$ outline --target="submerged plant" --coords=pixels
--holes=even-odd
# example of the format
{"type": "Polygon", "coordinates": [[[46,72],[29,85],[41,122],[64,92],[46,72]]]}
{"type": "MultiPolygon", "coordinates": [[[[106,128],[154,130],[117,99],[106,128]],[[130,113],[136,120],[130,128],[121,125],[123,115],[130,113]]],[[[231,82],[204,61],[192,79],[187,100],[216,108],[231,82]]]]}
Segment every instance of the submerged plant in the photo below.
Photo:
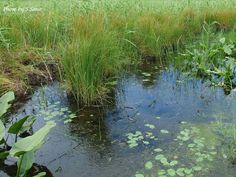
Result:
{"type": "MultiPolygon", "coordinates": [[[[29,130],[32,126],[35,120],[35,118],[31,116],[27,116],[19,120],[11,125],[7,130],[2,121],[3,116],[11,106],[10,102],[14,100],[14,93],[12,92],[7,92],[7,93],[3,95],[0,99],[0,138],[0,142],[2,146],[0,156],[1,159],[5,159],[9,156],[16,158],[17,158],[17,170],[16,177],[26,177],[33,164],[35,160],[35,152],[40,149],[43,143],[43,140],[52,128],[56,125],[55,122],[51,121],[46,122],[45,126],[44,126],[32,135],[24,138],[18,139],[21,135],[29,130]],[[7,142],[8,138],[5,139],[5,133],[6,129],[9,137],[9,135],[14,135],[15,137],[15,142],[11,145],[10,146],[7,142]]],[[[37,176],[44,176],[47,174],[43,172],[36,175],[37,176]]]]}

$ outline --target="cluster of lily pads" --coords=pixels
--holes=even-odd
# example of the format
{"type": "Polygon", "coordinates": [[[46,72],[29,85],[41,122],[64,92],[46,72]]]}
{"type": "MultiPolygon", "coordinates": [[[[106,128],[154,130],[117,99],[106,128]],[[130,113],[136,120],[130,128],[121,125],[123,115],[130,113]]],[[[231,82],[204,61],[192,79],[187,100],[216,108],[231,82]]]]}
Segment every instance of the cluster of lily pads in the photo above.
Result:
{"type": "Polygon", "coordinates": [[[128,141],[127,142],[130,148],[132,148],[138,146],[138,142],[143,140],[144,138],[141,132],[139,131],[134,132],[136,133],[128,133],[127,135],[128,141]]]}
{"type": "MultiPolygon", "coordinates": [[[[208,144],[207,142],[208,140],[202,135],[199,127],[191,125],[186,122],[181,126],[181,130],[173,140],[172,144],[170,145],[170,149],[163,149],[159,147],[154,148],[151,153],[153,155],[153,159],[148,160],[144,165],[144,168],[136,172],[135,177],[155,176],[160,177],[164,177],[183,176],[190,177],[206,175],[213,166],[213,161],[217,154],[216,144],[208,144]]],[[[130,148],[134,148],[142,144],[147,145],[152,141],[158,141],[157,137],[151,130],[155,129],[155,125],[150,124],[146,123],[144,126],[149,128],[150,131],[142,133],[141,131],[137,131],[134,133],[128,133],[127,136],[128,140],[126,141],[130,148]]],[[[160,130],[161,135],[167,134],[168,136],[169,131],[164,129],[160,130]]]]}
{"type": "Polygon", "coordinates": [[[50,104],[42,109],[40,111],[39,116],[42,116],[46,121],[54,119],[59,116],[63,120],[65,124],[72,121],[76,116],[76,115],[69,110],[68,107],[62,107],[60,106],[60,102],[56,102],[52,104],[50,104]]]}
{"type": "MultiPolygon", "coordinates": [[[[157,141],[159,139],[152,133],[154,132],[148,131],[147,131],[143,133],[141,131],[137,131],[133,133],[130,133],[132,132],[126,134],[128,140],[127,141],[128,146],[131,148],[137,147],[140,144],[149,145],[151,140],[157,141]]],[[[143,125],[151,130],[155,129],[156,128],[155,125],[148,123],[147,123],[143,125]]],[[[168,130],[162,129],[161,128],[160,133],[164,134],[168,134],[169,132],[168,130]]],[[[156,117],[157,120],[161,119],[159,118],[161,117],[156,117]]]]}

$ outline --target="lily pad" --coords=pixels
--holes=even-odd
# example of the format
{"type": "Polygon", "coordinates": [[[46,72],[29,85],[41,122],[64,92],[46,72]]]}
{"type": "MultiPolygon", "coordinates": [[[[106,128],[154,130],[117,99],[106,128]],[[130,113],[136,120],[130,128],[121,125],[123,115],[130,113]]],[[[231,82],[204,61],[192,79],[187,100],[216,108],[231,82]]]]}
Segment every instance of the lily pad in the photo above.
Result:
{"type": "Polygon", "coordinates": [[[176,174],[175,170],[173,169],[168,169],[167,172],[170,176],[175,176],[176,174]]]}
{"type": "Polygon", "coordinates": [[[162,130],[159,131],[164,134],[168,134],[170,132],[167,130],[162,129],[162,130]]]}
{"type": "Polygon", "coordinates": [[[153,165],[151,161],[149,161],[145,163],[145,167],[148,171],[149,170],[153,168],[153,165]]]}

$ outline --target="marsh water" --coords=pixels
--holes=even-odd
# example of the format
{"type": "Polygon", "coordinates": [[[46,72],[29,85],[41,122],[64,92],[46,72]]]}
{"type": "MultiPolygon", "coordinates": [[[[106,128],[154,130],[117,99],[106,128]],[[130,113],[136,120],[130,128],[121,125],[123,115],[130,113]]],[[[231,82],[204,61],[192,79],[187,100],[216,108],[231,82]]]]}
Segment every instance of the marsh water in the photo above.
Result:
{"type": "MultiPolygon", "coordinates": [[[[44,125],[45,115],[56,121],[57,125],[46,138],[45,143],[36,155],[36,163],[45,166],[50,172],[47,176],[64,177],[108,177],[155,176],[203,176],[207,177],[214,176],[220,177],[227,176],[236,176],[236,167],[227,155],[227,150],[215,128],[219,120],[234,123],[236,108],[236,92],[233,91],[227,96],[221,88],[211,87],[200,79],[188,77],[170,66],[157,67],[161,64],[143,64],[134,72],[126,73],[120,78],[116,87],[113,100],[105,106],[79,109],[70,102],[64,89],[57,83],[53,83],[36,90],[31,99],[13,115],[10,116],[9,120],[21,118],[29,114],[34,114],[38,117],[32,131],[35,131],[44,125]],[[71,113],[77,113],[72,122],[64,123],[63,118],[71,113]]],[[[6,165],[1,165],[0,177],[15,176],[6,165]]],[[[10,165],[15,162],[8,158],[5,163],[10,165]]]]}

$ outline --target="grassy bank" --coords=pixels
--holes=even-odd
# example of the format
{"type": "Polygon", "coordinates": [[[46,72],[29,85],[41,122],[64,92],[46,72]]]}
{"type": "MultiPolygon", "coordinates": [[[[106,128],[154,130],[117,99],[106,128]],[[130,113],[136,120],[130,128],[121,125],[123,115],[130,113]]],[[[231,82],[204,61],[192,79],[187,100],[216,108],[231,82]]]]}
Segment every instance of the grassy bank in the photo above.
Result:
{"type": "MultiPolygon", "coordinates": [[[[202,26],[204,22],[211,23],[217,20],[218,24],[215,27],[217,31],[225,31],[234,29],[236,18],[235,1],[194,1],[190,0],[174,1],[133,1],[129,2],[117,1],[70,1],[70,3],[65,3],[65,1],[47,1],[46,6],[43,0],[28,4],[28,1],[10,1],[10,7],[41,7],[43,11],[37,12],[1,12],[0,17],[0,44],[1,48],[0,61],[1,65],[0,80],[0,92],[4,92],[7,90],[13,90],[21,94],[29,90],[32,80],[41,83],[47,80],[52,80],[55,74],[55,68],[60,71],[62,82],[66,83],[67,88],[74,96],[78,102],[88,104],[103,99],[105,95],[109,92],[108,85],[113,82],[112,78],[118,74],[127,66],[138,61],[141,56],[162,56],[167,52],[176,51],[181,46],[194,40],[202,31],[202,26]]],[[[2,9],[7,4],[7,0],[0,3],[2,9]]]]}

